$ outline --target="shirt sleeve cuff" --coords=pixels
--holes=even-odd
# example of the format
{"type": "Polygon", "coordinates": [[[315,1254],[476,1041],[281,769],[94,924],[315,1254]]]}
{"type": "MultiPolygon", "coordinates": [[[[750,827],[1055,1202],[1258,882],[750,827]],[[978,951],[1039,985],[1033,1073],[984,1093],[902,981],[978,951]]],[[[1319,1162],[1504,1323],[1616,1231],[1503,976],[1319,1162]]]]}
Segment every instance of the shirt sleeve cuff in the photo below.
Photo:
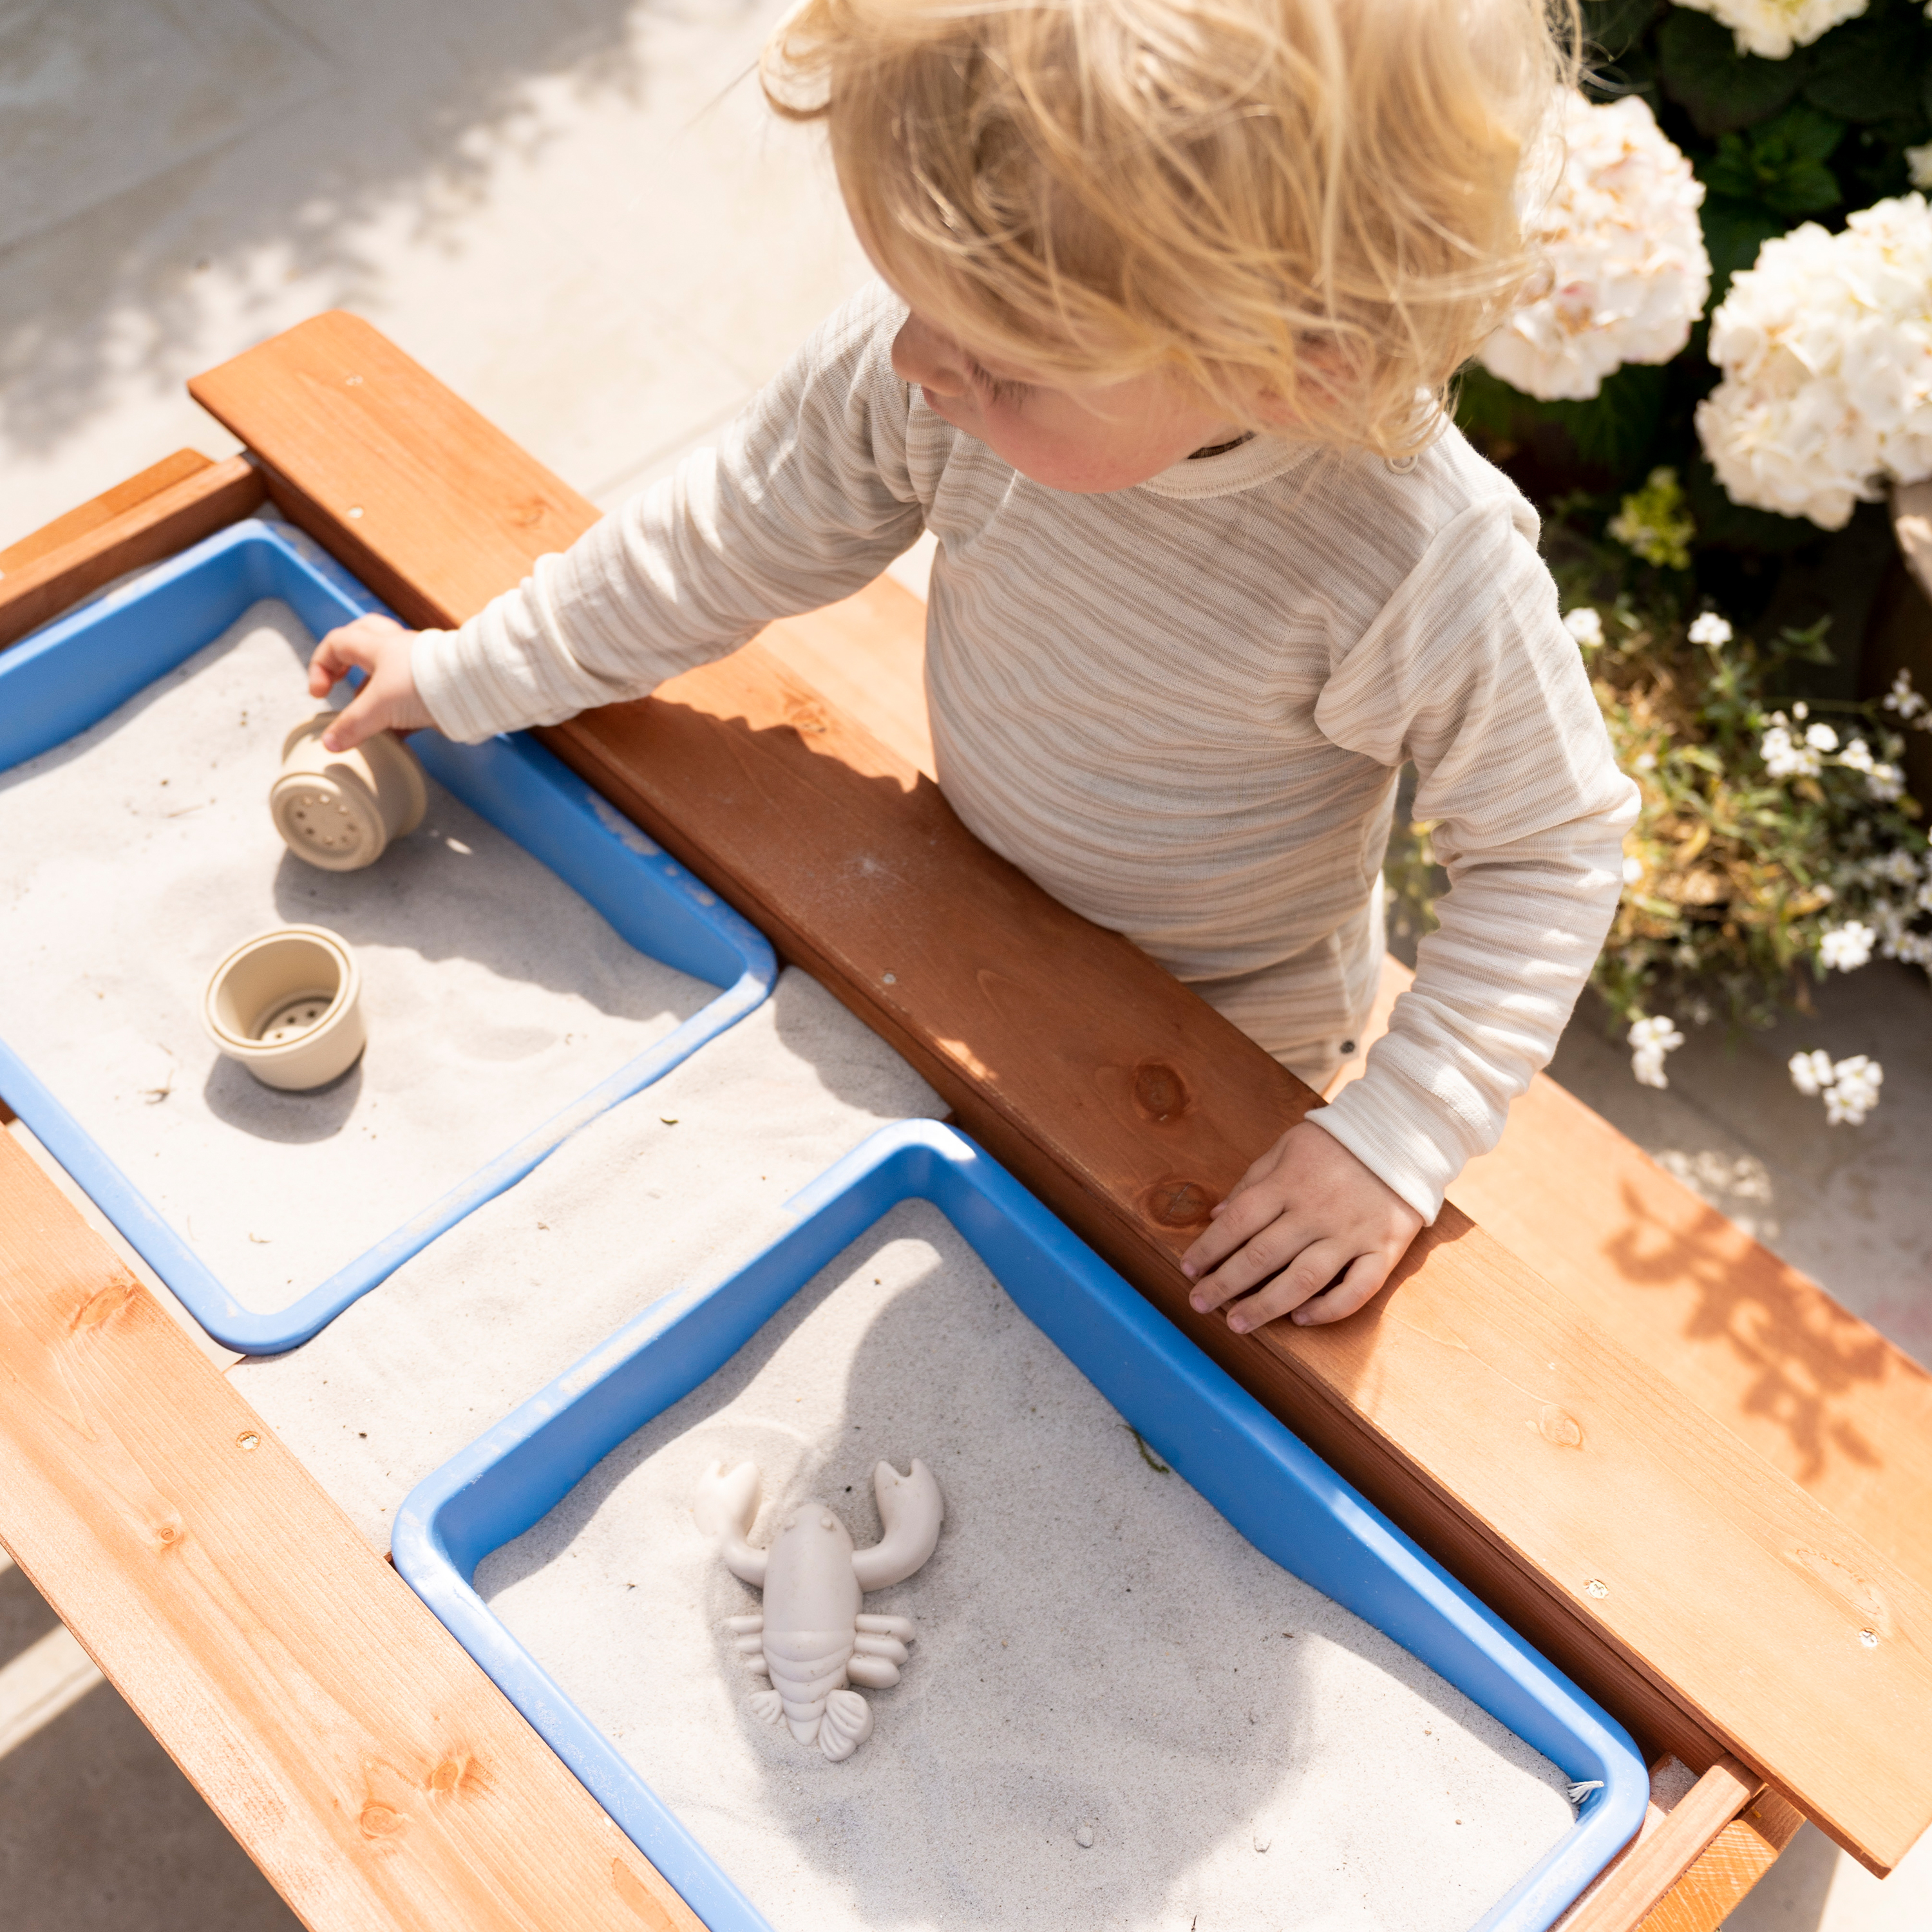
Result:
{"type": "Polygon", "coordinates": [[[456,742],[472,745],[531,721],[517,714],[513,694],[497,688],[501,684],[476,636],[473,622],[455,631],[427,630],[417,633],[410,652],[410,672],[418,694],[440,734],[456,742]]]}
{"type": "Polygon", "coordinates": [[[1448,1189],[1469,1156],[1466,1135],[1406,1100],[1397,1081],[1376,1078],[1378,1070],[1372,1066],[1368,1072],[1344,1088],[1332,1103],[1310,1113],[1306,1118],[1330,1134],[1432,1225],[1439,1214],[1448,1189]]]}

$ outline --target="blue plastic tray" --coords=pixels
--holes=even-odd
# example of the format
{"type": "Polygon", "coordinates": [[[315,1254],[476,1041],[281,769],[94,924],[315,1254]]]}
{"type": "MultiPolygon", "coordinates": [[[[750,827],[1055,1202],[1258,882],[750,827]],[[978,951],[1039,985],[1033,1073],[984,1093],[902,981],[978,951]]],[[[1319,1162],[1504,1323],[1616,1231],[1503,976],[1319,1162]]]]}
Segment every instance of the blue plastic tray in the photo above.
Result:
{"type": "Polygon", "coordinates": [[[628,1437],[715,1373],[824,1268],[900,1201],[922,1198],[944,1213],[1017,1303],[1156,1451],[1262,1552],[1387,1634],[1577,1781],[1597,1780],[1572,1831],[1479,1922],[1484,1932],[1543,1932],[1638,1829],[1649,1795],[1646,1767],[1626,1732],[1338,1477],[969,1139],[940,1124],[914,1120],[882,1130],[792,1199],[799,1223],[723,1283],[668,1294],[417,1486],[398,1513],[392,1544],[398,1569],[713,1932],[770,1932],[768,1923],[622,1756],[481,1600],[470,1580],[484,1557],[531,1528],[628,1437]]]}
{"type": "MultiPolygon", "coordinates": [[[[14,1052],[0,1039],[0,1094],[216,1340],[245,1354],[277,1354],[304,1342],[454,1224],[523,1178],[580,1126],[662,1076],[760,1004],[773,986],[776,961],[763,936],[525,734],[509,734],[468,748],[423,730],[408,741],[426,769],[458,798],[551,868],[638,950],[724,990],[706,1006],[290,1306],[267,1313],[242,1305],[14,1052]]],[[[256,600],[280,598],[316,634],[384,606],[318,546],[288,525],[250,519],[231,526],[140,579],[46,626],[0,657],[0,772],[40,754],[85,730],[211,641],[256,600]]]]}

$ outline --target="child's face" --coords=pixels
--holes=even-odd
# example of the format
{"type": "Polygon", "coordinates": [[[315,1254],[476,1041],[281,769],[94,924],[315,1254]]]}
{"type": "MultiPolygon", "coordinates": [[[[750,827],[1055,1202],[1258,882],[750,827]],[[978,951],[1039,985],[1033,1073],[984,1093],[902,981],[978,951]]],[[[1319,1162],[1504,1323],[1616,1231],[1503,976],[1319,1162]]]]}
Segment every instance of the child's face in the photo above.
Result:
{"type": "Polygon", "coordinates": [[[896,338],[891,359],[901,380],[920,386],[930,407],[945,421],[981,441],[1022,473],[1050,489],[1082,493],[1112,492],[1144,482],[1194,452],[1240,434],[1214,407],[1157,370],[1121,381],[1058,386],[1006,360],[986,364],[968,348],[914,311],[896,338]]]}

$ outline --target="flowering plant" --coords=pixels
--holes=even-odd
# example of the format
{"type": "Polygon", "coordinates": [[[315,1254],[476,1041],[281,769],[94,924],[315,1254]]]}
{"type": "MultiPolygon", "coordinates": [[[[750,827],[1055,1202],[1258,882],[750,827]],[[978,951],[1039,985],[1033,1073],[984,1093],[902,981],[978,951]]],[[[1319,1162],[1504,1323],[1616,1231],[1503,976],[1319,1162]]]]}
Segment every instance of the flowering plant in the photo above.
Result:
{"type": "MultiPolygon", "coordinates": [[[[1883,956],[1932,970],[1932,856],[1899,766],[1905,730],[1932,730],[1932,704],[1903,676],[1881,702],[1808,700],[1792,694],[1803,676],[1830,664],[1824,624],[1754,639],[1680,595],[1681,574],[1642,567],[1627,550],[1559,522],[1550,527],[1546,548],[1620,764],[1640,787],[1640,818],[1625,840],[1624,889],[1592,981],[1631,1048],[1634,1075],[1644,1084],[1666,1086],[1666,1056],[1684,1042],[1678,1022],[1767,1025],[1782,1008],[1808,1009],[1810,984],[1883,956]]],[[[1397,838],[1384,878],[1396,902],[1396,930],[1427,930],[1433,874],[1424,824],[1397,838]]],[[[1831,1120],[1856,1123],[1876,1103],[1881,1074],[1874,1064],[1836,1072],[1807,1060],[1831,1120]]]]}
{"type": "Polygon", "coordinates": [[[1696,217],[1705,191],[1682,153],[1660,131],[1649,106],[1638,96],[1598,105],[1578,94],[1566,103],[1562,130],[1568,154],[1562,176],[1534,226],[1548,268],[1539,295],[1518,308],[1480,352],[1483,366],[1518,389],[1541,399],[1595,398],[1604,378],[1624,363],[1661,364],[1683,350],[1709,292],[1710,267],[1696,217]]]}
{"type": "Polygon", "coordinates": [[[1754,268],[1737,274],[1711,321],[1709,355],[1724,379],[1696,410],[1696,430],[1718,478],[1736,502],[1808,518],[1828,530],[1843,528],[1856,500],[1878,499],[1881,477],[1912,482],[1932,474],[1932,210],[1916,192],[1854,213],[1837,236],[1812,222],[1764,243],[1754,268]]]}

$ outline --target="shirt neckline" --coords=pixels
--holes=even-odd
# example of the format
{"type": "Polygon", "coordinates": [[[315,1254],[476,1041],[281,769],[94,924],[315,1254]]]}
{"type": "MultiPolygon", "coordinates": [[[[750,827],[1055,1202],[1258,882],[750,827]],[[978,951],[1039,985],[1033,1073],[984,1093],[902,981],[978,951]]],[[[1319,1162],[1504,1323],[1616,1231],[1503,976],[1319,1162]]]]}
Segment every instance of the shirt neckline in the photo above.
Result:
{"type": "Polygon", "coordinates": [[[1276,479],[1312,454],[1314,446],[1262,434],[1234,449],[1209,458],[1186,458],[1136,487],[1170,499],[1204,499],[1234,494],[1276,479]]]}

